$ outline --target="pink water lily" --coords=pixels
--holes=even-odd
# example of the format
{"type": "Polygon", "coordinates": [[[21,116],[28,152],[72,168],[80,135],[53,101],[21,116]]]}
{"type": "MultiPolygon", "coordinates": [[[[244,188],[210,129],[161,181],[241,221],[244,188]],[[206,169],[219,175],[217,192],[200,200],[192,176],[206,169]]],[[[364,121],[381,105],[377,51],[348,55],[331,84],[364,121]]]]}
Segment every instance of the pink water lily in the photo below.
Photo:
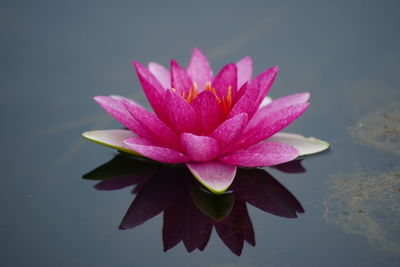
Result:
{"type": "Polygon", "coordinates": [[[309,93],[298,93],[274,100],[266,105],[262,104],[277,75],[279,67],[275,66],[263,72],[252,79],[252,59],[248,56],[235,63],[228,63],[215,77],[205,55],[198,49],[194,49],[189,65],[185,70],[173,59],[169,70],[156,63],[150,63],[147,68],[137,62],[133,63],[145,94],[154,112],[149,111],[134,101],[120,96],[96,96],[95,99],[108,113],[125,126],[129,130],[112,130],[87,132],[83,134],[87,139],[130,153],[168,164],[185,164],[196,178],[205,186],[216,193],[225,191],[233,181],[238,167],[253,167],[270,166],[290,161],[301,155],[314,153],[326,149],[329,145],[317,139],[309,139],[296,135],[278,133],[301,115],[308,107],[309,93]]]}

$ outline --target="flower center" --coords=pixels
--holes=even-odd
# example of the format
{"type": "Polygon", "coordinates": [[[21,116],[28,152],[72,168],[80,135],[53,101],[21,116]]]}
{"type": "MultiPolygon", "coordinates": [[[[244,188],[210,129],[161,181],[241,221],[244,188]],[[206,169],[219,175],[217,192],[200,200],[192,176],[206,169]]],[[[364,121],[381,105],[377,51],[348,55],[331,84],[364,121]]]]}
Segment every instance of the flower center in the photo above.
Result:
{"type": "MultiPolygon", "coordinates": [[[[218,96],[216,89],[212,86],[211,82],[207,82],[205,86],[204,90],[212,92],[221,109],[224,111],[224,112],[226,116],[230,111],[232,107],[233,102],[232,95],[232,86],[228,86],[228,88],[226,96],[222,96],[222,97],[218,96]]],[[[182,92],[182,97],[190,104],[196,98],[199,93],[198,91],[198,87],[196,83],[193,83],[193,85],[190,89],[186,95],[186,92],[182,92]]],[[[176,89],[172,88],[172,91],[176,93],[176,89]]]]}

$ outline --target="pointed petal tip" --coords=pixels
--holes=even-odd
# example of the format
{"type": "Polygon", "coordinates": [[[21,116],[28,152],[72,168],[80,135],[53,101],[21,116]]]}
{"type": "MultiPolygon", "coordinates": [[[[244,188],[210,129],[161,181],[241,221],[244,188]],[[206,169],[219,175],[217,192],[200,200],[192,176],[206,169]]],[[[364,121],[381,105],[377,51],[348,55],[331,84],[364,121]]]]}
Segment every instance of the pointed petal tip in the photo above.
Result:
{"type": "Polygon", "coordinates": [[[253,61],[252,57],[249,56],[245,56],[244,58],[243,56],[243,60],[253,61]]]}
{"type": "Polygon", "coordinates": [[[178,62],[174,59],[171,59],[170,62],[171,66],[175,66],[173,67],[179,66],[178,62]]]}
{"type": "Polygon", "coordinates": [[[136,68],[143,66],[136,60],[135,59],[132,63],[135,68],[138,69],[136,68]]]}
{"type": "Polygon", "coordinates": [[[94,96],[93,99],[98,103],[103,101],[107,96],[104,96],[100,95],[98,96],[94,96]]]}
{"type": "Polygon", "coordinates": [[[82,133],[81,136],[95,143],[113,148],[120,151],[138,156],[143,156],[135,151],[124,146],[124,138],[131,138],[137,135],[128,130],[120,129],[113,129],[109,130],[101,130],[87,131],[82,133]]]}
{"type": "Polygon", "coordinates": [[[134,62],[132,63],[136,71],[136,72],[139,76],[144,74],[143,73],[144,69],[148,70],[147,69],[147,68],[142,65],[142,64],[135,60],[136,61],[132,61],[134,62]]]}
{"type": "Polygon", "coordinates": [[[196,47],[194,47],[192,51],[192,56],[195,55],[199,56],[203,58],[207,58],[206,57],[204,53],[200,48],[196,47]]]}
{"type": "Polygon", "coordinates": [[[192,53],[199,53],[203,54],[201,49],[197,47],[194,47],[192,51],[192,53]]]}

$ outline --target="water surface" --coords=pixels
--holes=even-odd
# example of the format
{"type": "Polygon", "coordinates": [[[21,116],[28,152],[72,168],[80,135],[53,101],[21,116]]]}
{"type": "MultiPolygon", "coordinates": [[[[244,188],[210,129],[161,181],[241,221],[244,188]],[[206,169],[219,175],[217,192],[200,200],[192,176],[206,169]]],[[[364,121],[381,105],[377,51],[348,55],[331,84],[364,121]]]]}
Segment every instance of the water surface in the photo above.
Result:
{"type": "Polygon", "coordinates": [[[92,1],[39,1],[3,1],[0,8],[1,73],[0,82],[2,96],[0,117],[2,122],[1,141],[1,166],[2,172],[0,201],[2,208],[0,262],[2,266],[325,266],[398,266],[400,261],[399,196],[399,119],[391,114],[398,114],[400,97],[399,4],[395,1],[304,1],[300,3],[253,1],[201,1],[193,2],[177,1],[144,3],[92,1]],[[227,62],[233,62],[247,55],[254,58],[256,74],[273,65],[280,65],[280,72],[271,92],[273,98],[308,90],[311,94],[311,107],[287,131],[315,137],[332,142],[332,151],[302,160],[304,172],[290,173],[271,168],[265,170],[298,200],[305,212],[290,219],[265,212],[246,203],[254,232],[256,246],[245,244],[240,257],[231,252],[214,229],[205,250],[188,253],[182,242],[164,253],[162,237],[162,213],[133,229],[119,230],[121,221],[134,198],[130,187],[104,192],[94,189],[97,182],[81,179],[83,175],[114,158],[116,152],[81,139],[80,133],[87,130],[114,128],[120,127],[91,98],[96,95],[117,94],[132,97],[148,107],[131,64],[134,59],[143,62],[155,61],[165,64],[173,57],[185,66],[193,47],[200,47],[210,58],[215,72],[227,62]],[[389,130],[381,131],[383,120],[389,130]]]}

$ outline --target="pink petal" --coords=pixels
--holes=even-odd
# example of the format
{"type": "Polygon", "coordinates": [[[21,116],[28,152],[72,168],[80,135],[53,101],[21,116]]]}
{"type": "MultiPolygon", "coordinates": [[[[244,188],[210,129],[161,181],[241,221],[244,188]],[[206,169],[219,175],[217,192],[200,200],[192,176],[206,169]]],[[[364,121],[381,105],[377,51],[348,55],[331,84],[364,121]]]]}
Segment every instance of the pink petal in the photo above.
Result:
{"type": "Polygon", "coordinates": [[[170,128],[158,118],[155,114],[148,111],[143,107],[137,104],[133,104],[126,101],[122,99],[122,103],[126,106],[125,107],[134,118],[153,136],[152,140],[157,140],[156,144],[157,143],[166,147],[174,148],[175,149],[179,149],[178,138],[171,128],[170,128]]]}
{"type": "Polygon", "coordinates": [[[210,161],[212,162],[197,163],[191,162],[186,164],[190,170],[197,180],[210,190],[215,193],[219,193],[223,192],[230,186],[233,181],[236,174],[236,166],[228,164],[223,163],[218,161],[210,161]]]}
{"type": "Polygon", "coordinates": [[[149,70],[157,79],[164,88],[169,89],[171,88],[171,80],[170,71],[168,70],[163,66],[159,64],[154,62],[150,62],[148,65],[149,70]]]}
{"type": "Polygon", "coordinates": [[[278,72],[279,68],[278,66],[275,66],[271,68],[258,75],[251,83],[251,86],[256,86],[254,87],[258,88],[259,93],[258,98],[256,104],[256,109],[257,109],[268,93],[275,79],[278,72]]]}
{"type": "Polygon", "coordinates": [[[279,216],[290,218],[296,218],[298,213],[303,213],[304,211],[299,201],[281,184],[263,169],[241,169],[238,174],[232,187],[232,189],[239,198],[242,199],[249,204],[266,212],[279,216]]]}
{"type": "Polygon", "coordinates": [[[142,126],[139,122],[135,120],[120,101],[120,100],[111,97],[105,96],[96,96],[94,98],[96,102],[114,118],[130,130],[140,136],[145,137],[149,136],[149,131],[142,126]]]}
{"type": "Polygon", "coordinates": [[[197,83],[198,87],[200,91],[204,89],[206,82],[211,82],[213,79],[213,75],[212,70],[208,61],[206,57],[199,48],[194,48],[190,62],[187,69],[187,72],[193,82],[197,83]]]}
{"type": "Polygon", "coordinates": [[[252,58],[250,57],[244,57],[236,63],[237,68],[238,82],[238,88],[240,88],[246,82],[251,80],[253,69],[253,65],[252,58]]]}
{"type": "Polygon", "coordinates": [[[249,123],[248,127],[251,127],[259,123],[261,120],[275,112],[282,109],[295,104],[306,103],[309,98],[310,94],[308,92],[306,93],[300,93],[294,94],[276,99],[267,105],[261,108],[255,113],[253,117],[249,123]]]}
{"type": "Polygon", "coordinates": [[[155,76],[146,68],[136,61],[133,63],[142,86],[145,94],[149,102],[153,109],[160,119],[166,122],[166,115],[164,110],[165,104],[165,90],[155,76]]]}
{"type": "Polygon", "coordinates": [[[237,68],[235,64],[231,63],[232,64],[227,64],[220,72],[214,80],[212,84],[212,85],[216,90],[217,93],[221,100],[223,98],[227,99],[226,98],[228,94],[228,88],[231,87],[232,98],[236,98],[235,97],[237,90],[237,68]]]}
{"type": "Polygon", "coordinates": [[[199,162],[209,161],[214,159],[218,155],[219,149],[218,142],[210,137],[204,136],[200,136],[189,133],[183,133],[181,136],[181,142],[182,148],[184,152],[192,161],[199,162]]]}
{"type": "Polygon", "coordinates": [[[221,122],[223,120],[223,116],[222,111],[219,105],[215,96],[212,92],[208,91],[203,91],[192,101],[191,105],[197,114],[198,116],[199,124],[201,131],[201,133],[205,135],[209,135],[221,122]]]}
{"type": "Polygon", "coordinates": [[[267,116],[262,119],[258,120],[258,123],[250,126],[246,130],[238,144],[238,147],[243,148],[257,143],[264,140],[285,128],[286,127],[304,113],[304,112],[308,107],[310,103],[302,103],[290,106],[277,111],[267,116]]]}
{"type": "Polygon", "coordinates": [[[111,98],[119,100],[119,101],[124,100],[133,104],[138,104],[137,102],[132,99],[122,96],[118,95],[109,95],[110,98],[111,96],[111,98]]]}
{"type": "Polygon", "coordinates": [[[265,97],[273,83],[274,80],[277,74],[278,69],[277,65],[267,70],[260,74],[253,80],[246,85],[245,90],[242,97],[238,99],[236,103],[232,109],[228,117],[232,117],[238,114],[243,113],[248,113],[250,119],[258,108],[260,104],[265,97]]]}
{"type": "Polygon", "coordinates": [[[167,90],[166,97],[166,105],[165,109],[168,114],[168,118],[170,122],[170,127],[178,133],[188,132],[195,133],[199,132],[199,128],[197,122],[197,115],[195,111],[191,105],[182,97],[176,93],[172,92],[171,90],[167,90]]]}
{"type": "Polygon", "coordinates": [[[227,120],[221,124],[218,128],[214,130],[210,136],[211,137],[218,141],[221,149],[221,153],[226,151],[226,149],[240,137],[248,121],[248,117],[246,113],[242,113],[237,115],[232,118],[227,120]]]}
{"type": "Polygon", "coordinates": [[[157,161],[170,164],[176,164],[188,162],[190,159],[180,152],[169,148],[161,147],[155,145],[151,142],[143,138],[129,138],[124,140],[124,142],[128,147],[144,156],[157,161]]]}
{"type": "Polygon", "coordinates": [[[271,113],[278,110],[291,105],[302,103],[304,103],[308,101],[311,95],[307,92],[303,93],[299,93],[293,94],[273,100],[272,102],[267,105],[270,112],[271,113]]]}
{"type": "Polygon", "coordinates": [[[181,96],[184,92],[186,96],[187,96],[190,90],[193,86],[192,80],[191,79],[187,73],[185,69],[184,69],[180,66],[178,64],[175,60],[171,60],[171,84],[172,88],[176,89],[177,93],[181,96]]]}
{"type": "Polygon", "coordinates": [[[219,160],[228,164],[241,166],[246,167],[253,167],[270,166],[290,161],[294,159],[298,156],[299,153],[294,147],[283,144],[270,142],[264,142],[255,145],[246,149],[236,151],[230,154],[219,159],[219,160]]]}

